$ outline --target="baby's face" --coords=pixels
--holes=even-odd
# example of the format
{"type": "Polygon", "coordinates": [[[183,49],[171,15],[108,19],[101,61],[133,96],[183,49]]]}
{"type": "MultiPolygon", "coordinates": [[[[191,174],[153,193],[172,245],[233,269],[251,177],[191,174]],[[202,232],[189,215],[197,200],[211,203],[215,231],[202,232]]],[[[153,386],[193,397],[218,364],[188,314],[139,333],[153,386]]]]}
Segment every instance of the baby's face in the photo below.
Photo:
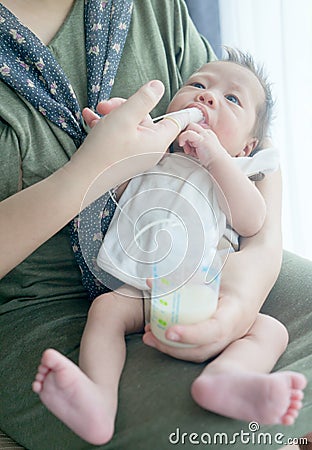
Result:
{"type": "Polygon", "coordinates": [[[206,64],[197,72],[192,75],[184,86],[180,89],[172,100],[168,108],[168,113],[189,107],[197,107],[204,113],[205,123],[200,123],[203,127],[212,129],[225,149],[233,156],[247,156],[253,149],[258,142],[252,134],[255,123],[258,108],[265,100],[264,91],[258,79],[250,70],[235,63],[224,61],[217,61],[206,64]]]}

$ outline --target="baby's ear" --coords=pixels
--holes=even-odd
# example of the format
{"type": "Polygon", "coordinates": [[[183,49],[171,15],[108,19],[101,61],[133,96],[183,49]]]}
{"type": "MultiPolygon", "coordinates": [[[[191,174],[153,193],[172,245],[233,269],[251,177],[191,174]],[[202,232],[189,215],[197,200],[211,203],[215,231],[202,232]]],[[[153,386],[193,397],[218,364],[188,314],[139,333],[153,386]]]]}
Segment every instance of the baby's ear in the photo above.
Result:
{"type": "Polygon", "coordinates": [[[250,155],[252,151],[256,148],[259,142],[259,140],[258,139],[254,137],[255,138],[251,138],[246,145],[239,156],[246,156],[246,157],[250,155]]]}

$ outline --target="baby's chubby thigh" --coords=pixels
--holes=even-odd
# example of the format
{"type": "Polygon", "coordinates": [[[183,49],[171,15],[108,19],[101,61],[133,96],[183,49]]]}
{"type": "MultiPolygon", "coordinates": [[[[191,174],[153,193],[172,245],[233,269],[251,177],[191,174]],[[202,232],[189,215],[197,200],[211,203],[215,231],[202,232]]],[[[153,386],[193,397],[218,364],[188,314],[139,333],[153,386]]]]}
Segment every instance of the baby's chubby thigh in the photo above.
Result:
{"type": "Polygon", "coordinates": [[[108,320],[110,324],[114,323],[118,328],[121,327],[122,331],[126,334],[142,331],[144,326],[143,302],[142,293],[141,291],[131,286],[124,284],[117,289],[99,296],[93,302],[90,308],[88,319],[88,321],[96,319],[96,321],[100,320],[104,324],[108,320]]]}

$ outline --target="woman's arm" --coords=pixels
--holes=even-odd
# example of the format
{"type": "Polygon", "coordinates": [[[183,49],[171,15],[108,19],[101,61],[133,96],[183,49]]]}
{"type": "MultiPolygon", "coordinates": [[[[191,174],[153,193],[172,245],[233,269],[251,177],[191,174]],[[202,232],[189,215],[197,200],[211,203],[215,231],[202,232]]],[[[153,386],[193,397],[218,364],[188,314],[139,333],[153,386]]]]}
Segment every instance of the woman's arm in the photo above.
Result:
{"type": "MultiPolygon", "coordinates": [[[[156,164],[178,133],[178,128],[170,121],[164,121],[154,124],[145,117],[157,103],[163,94],[163,85],[157,80],[144,86],[125,103],[102,119],[94,130],[92,130],[80,148],[66,165],[44,180],[8,198],[0,203],[0,247],[3,256],[0,261],[0,279],[4,276],[73,218],[85,206],[116,185],[156,164]],[[112,148],[115,150],[110,152],[104,150],[112,148]]],[[[110,106],[108,101],[107,109],[109,113],[110,106]]]]}
{"type": "Polygon", "coordinates": [[[207,321],[192,325],[176,325],[167,330],[166,338],[175,341],[196,344],[195,348],[178,348],[163,344],[154,337],[148,327],[143,339],[145,343],[176,358],[200,362],[218,354],[231,342],[243,336],[253,323],[258,312],[275,282],[280,270],[282,254],[281,223],[281,175],[279,171],[268,176],[262,181],[258,183],[258,187],[265,200],[267,209],[266,219],[262,228],[254,237],[241,239],[241,250],[230,254],[223,268],[221,276],[221,286],[218,309],[214,315],[207,321]]]}

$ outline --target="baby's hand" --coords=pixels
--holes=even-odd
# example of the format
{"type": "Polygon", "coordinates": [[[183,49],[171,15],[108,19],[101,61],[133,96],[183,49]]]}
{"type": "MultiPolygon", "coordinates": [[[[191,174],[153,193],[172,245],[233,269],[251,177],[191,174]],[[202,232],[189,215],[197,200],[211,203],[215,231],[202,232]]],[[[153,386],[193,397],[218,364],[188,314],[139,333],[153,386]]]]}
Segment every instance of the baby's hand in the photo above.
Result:
{"type": "Polygon", "coordinates": [[[185,153],[189,155],[199,159],[202,165],[208,168],[211,163],[217,156],[221,152],[225,151],[215,133],[210,129],[206,129],[195,123],[191,123],[184,132],[181,133],[179,137],[179,146],[183,148],[185,153]]]}

